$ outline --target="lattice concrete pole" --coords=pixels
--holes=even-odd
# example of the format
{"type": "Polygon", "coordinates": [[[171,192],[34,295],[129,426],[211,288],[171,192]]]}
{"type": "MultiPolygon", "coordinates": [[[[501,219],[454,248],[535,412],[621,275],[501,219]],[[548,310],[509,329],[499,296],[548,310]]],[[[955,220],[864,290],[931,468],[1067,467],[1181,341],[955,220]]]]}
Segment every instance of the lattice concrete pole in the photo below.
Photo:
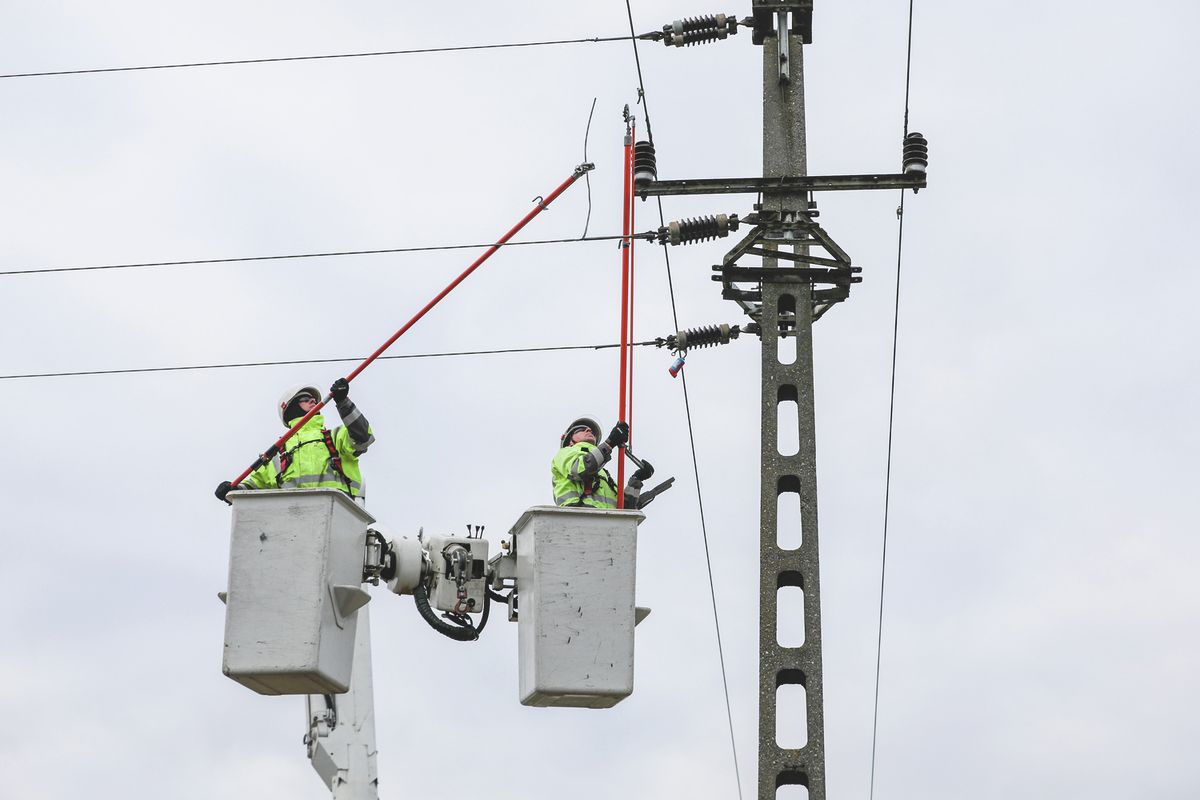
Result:
{"type": "MultiPolygon", "coordinates": [[[[760,703],[758,799],[775,800],[780,786],[807,785],[809,800],[825,800],[825,772],[816,489],[816,449],[814,425],[812,343],[812,286],[786,274],[790,263],[784,262],[778,279],[764,280],[762,307],[762,373],[760,639],[760,703]],[[806,741],[803,746],[784,748],[778,744],[779,688],[798,684],[804,687],[806,741]],[[781,647],[777,639],[780,588],[799,587],[804,595],[804,643],[798,647],[781,647]],[[778,437],[781,408],[798,414],[799,450],[793,455],[780,455],[778,437]],[[795,361],[789,364],[780,363],[778,340],[781,308],[794,313],[795,361]],[[781,494],[799,494],[801,531],[779,531],[778,507],[781,494]],[[789,544],[800,541],[798,549],[781,549],[779,541],[789,544]]],[[[779,38],[768,38],[763,44],[764,83],[763,94],[763,164],[765,176],[807,175],[801,37],[788,33],[787,81],[780,80],[779,38]]],[[[763,210],[807,210],[807,195],[764,192],[763,210]]],[[[784,729],[797,729],[799,720],[784,720],[784,729]]],[[[764,259],[764,266],[780,267],[776,259],[764,259]]]]}

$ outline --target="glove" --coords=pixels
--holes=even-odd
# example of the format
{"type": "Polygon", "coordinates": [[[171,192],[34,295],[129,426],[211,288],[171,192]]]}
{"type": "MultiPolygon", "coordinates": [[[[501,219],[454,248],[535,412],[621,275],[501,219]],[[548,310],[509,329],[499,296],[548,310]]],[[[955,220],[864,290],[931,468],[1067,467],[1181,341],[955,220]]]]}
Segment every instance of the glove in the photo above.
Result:
{"type": "Polygon", "coordinates": [[[344,378],[338,378],[332,385],[330,389],[330,394],[335,403],[341,403],[348,398],[349,388],[349,382],[344,378]]]}
{"type": "Polygon", "coordinates": [[[226,499],[226,495],[233,489],[232,484],[228,481],[222,481],[215,490],[215,496],[220,500],[232,506],[231,502],[226,499]]]}
{"type": "Polygon", "coordinates": [[[617,448],[627,443],[629,436],[629,426],[625,421],[620,421],[614,427],[609,434],[605,441],[611,448],[617,448]]]}
{"type": "Polygon", "coordinates": [[[654,473],[654,468],[649,462],[643,460],[641,466],[633,473],[632,478],[642,482],[648,480],[654,473]]]}

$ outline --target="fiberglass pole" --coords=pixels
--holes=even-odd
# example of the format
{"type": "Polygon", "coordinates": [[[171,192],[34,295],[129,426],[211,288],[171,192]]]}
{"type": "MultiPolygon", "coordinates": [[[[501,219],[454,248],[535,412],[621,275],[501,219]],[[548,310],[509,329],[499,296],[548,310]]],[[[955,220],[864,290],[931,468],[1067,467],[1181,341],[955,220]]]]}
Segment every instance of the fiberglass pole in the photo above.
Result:
{"type": "MultiPolygon", "coordinates": [[[[592,169],[593,164],[585,163],[576,167],[573,174],[543,199],[539,198],[536,206],[436,296],[374,352],[344,378],[349,383],[386,350],[485,261],[568,188],[580,177],[592,169]]],[[[329,401],[331,395],[326,395],[319,403],[292,426],[231,483],[235,488],[252,472],[265,464],[277,454],[286,441],[290,438],[329,401]]]]}

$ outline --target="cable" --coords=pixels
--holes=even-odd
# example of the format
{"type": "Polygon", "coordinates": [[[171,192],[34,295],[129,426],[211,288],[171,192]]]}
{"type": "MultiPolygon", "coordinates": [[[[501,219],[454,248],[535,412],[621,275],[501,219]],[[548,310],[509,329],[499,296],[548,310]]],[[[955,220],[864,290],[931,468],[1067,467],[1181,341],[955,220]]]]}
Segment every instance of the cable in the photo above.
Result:
{"type": "MultiPolygon", "coordinates": [[[[720,628],[710,550],[703,504],[695,442],[686,375],[681,373],[683,393],[701,526],[710,591],[729,730],[732,757],[739,800],[743,797],[732,716],[730,696],[720,628]]],[[[648,140],[653,144],[653,136],[637,44],[637,37],[632,37],[633,47],[639,82],[639,97],[644,107],[648,140]]],[[[660,248],[664,254],[674,327],[677,331],[679,327],[668,248],[660,248]]],[[[634,31],[630,0],[625,0],[631,35],[634,31]]],[[[657,200],[660,226],[665,225],[661,196],[657,200]]]]}
{"type": "MultiPolygon", "coordinates": [[[[894,310],[886,465],[885,476],[885,495],[877,635],[877,657],[875,677],[869,799],[873,800],[874,793],[882,645],[882,633],[886,579],[886,556],[890,501],[890,480],[892,460],[897,356],[904,216],[904,191],[900,195],[897,253],[896,284],[894,310]]],[[[908,135],[909,106],[911,71],[913,14],[914,0],[909,0],[904,108],[904,136],[908,135]]]]}
{"type": "MultiPolygon", "coordinates": [[[[274,361],[175,366],[44,373],[0,375],[0,380],[30,379],[166,372],[309,364],[354,362],[361,361],[361,356],[346,358],[305,359],[274,361]]],[[[598,350],[620,347],[619,343],[611,344],[564,346],[553,346],[488,350],[443,352],[389,355],[380,356],[379,360],[431,358],[582,350],[598,350]]],[[[641,346],[658,345],[655,341],[633,342],[631,346],[641,346]]]]}
{"type": "MultiPolygon", "coordinates": [[[[198,259],[170,261],[60,267],[0,271],[0,276],[121,269],[231,263],[293,259],[353,256],[486,248],[493,246],[507,247],[535,245],[562,244],[581,242],[618,240],[625,237],[619,235],[600,236],[512,242],[425,246],[363,250],[355,250],[211,259],[198,259]]],[[[650,240],[657,236],[655,231],[634,234],[634,237],[650,240]]]]}
{"type": "Polygon", "coordinates": [[[630,37],[618,36],[524,42],[408,49],[400,50],[249,59],[101,68],[2,74],[0,79],[74,75],[204,67],[337,59],[437,53],[510,48],[518,48],[587,43],[600,43],[623,41],[630,37]]]}
{"type": "MultiPolygon", "coordinates": [[[[588,206],[587,215],[585,219],[585,226],[580,238],[581,241],[586,238],[592,210],[592,205],[590,181],[590,172],[585,175],[585,181],[587,190],[588,206]]],[[[597,100],[594,96],[591,106],[585,132],[583,151],[583,163],[588,163],[587,152],[588,141],[590,132],[590,126],[597,100]]]]}

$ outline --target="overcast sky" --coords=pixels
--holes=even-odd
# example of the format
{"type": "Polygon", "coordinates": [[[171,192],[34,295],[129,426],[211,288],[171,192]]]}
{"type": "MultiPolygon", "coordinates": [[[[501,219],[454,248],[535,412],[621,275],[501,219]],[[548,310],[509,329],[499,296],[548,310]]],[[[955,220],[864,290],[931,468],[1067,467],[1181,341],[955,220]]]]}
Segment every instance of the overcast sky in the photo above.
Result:
{"type": "MultiPolygon", "coordinates": [[[[1194,748],[1200,736],[1196,493],[1198,276],[1187,231],[1197,214],[1197,5],[1179,2],[916,2],[909,126],[930,138],[930,188],[906,199],[875,793],[878,799],[1198,797],[1194,748]]],[[[281,433],[272,404],[288,384],[328,385],[357,362],[50,378],[14,375],[367,356],[471,261],[472,250],[0,276],[0,388],[5,416],[3,589],[8,600],[0,650],[0,754],[7,797],[327,798],[305,758],[303,700],[256,695],[220,674],[230,510],[211,496],[281,433]]],[[[615,43],[0,80],[0,271],[492,242],[582,162],[591,100],[591,235],[620,233],[621,107],[638,99],[632,46],[615,43]]],[[[371,602],[381,797],[735,798],[737,793],[683,397],[663,349],[636,352],[636,449],[678,483],[649,509],[639,542],[638,603],[654,610],[637,632],[636,692],[611,711],[532,709],[518,705],[516,627],[496,617],[480,643],[440,638],[419,619],[410,600],[376,590],[371,602]]],[[[585,412],[611,426],[616,412],[616,353],[588,351],[377,361],[351,387],[378,440],[364,460],[369,509],[392,534],[453,533],[480,523],[494,544],[527,506],[550,502],[549,464],[564,424],[585,412]]],[[[869,791],[899,193],[863,192],[820,196],[821,224],[862,268],[863,283],[815,326],[828,797],[866,797],[869,791]]],[[[380,2],[2,2],[0,74],[622,35],[629,28],[624,3],[407,4],[380,2]]],[[[756,769],[759,343],[749,338],[691,354],[686,371],[743,792],[754,796],[756,769]]],[[[611,241],[502,250],[394,346],[390,354],[611,343],[618,337],[619,253],[611,241]]],[[[897,172],[903,123],[907,2],[817,0],[806,62],[811,173],[897,172]]],[[[761,53],[745,30],[724,43],[681,50],[643,42],[641,60],[662,178],[750,176],[761,170],[761,53]]],[[[637,248],[636,338],[745,318],[708,277],[733,239],[670,251],[675,310],[658,247],[637,248]]],[[[580,236],[590,207],[582,181],[520,234],[525,240],[580,236]]],[[[747,8],[633,1],[634,29],[644,33],[680,17],[747,8]]],[[[666,218],[750,211],[750,195],[664,200],[666,218]]],[[[658,227],[657,207],[638,203],[638,230],[658,227]]]]}

